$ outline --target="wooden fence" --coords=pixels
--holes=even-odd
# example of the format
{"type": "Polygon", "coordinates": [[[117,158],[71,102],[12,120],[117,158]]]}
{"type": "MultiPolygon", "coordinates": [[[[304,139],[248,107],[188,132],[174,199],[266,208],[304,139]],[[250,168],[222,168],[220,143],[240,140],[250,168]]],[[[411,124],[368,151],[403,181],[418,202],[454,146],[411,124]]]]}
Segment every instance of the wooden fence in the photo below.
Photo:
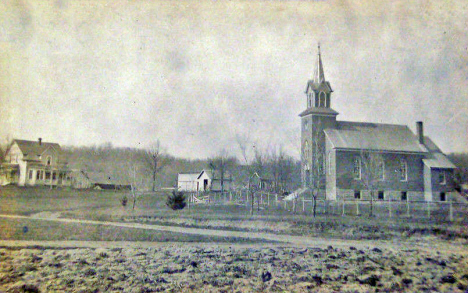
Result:
{"type": "MultiPolygon", "coordinates": [[[[316,200],[316,215],[322,215],[351,216],[363,216],[370,215],[372,205],[372,213],[375,217],[384,218],[404,217],[409,218],[426,218],[441,221],[460,221],[468,223],[468,204],[449,201],[443,202],[409,201],[402,201],[374,200],[374,201],[358,199],[331,201],[320,199],[316,200]]],[[[223,204],[227,203],[251,207],[252,203],[252,195],[254,200],[253,205],[255,210],[275,210],[280,209],[297,214],[313,214],[313,199],[301,197],[294,200],[286,201],[278,194],[260,191],[252,193],[245,190],[232,192],[199,194],[189,194],[188,199],[189,206],[196,204],[223,204]]]]}

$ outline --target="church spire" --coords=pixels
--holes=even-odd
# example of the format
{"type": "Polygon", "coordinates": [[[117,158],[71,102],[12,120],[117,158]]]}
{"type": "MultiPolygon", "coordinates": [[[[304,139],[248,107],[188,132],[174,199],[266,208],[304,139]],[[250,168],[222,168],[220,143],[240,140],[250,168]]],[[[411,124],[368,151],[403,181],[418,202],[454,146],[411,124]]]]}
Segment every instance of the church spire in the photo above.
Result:
{"type": "Polygon", "coordinates": [[[320,45],[320,43],[318,43],[318,57],[317,66],[315,74],[313,78],[314,83],[320,84],[321,83],[325,81],[323,66],[321,58],[320,45]]]}

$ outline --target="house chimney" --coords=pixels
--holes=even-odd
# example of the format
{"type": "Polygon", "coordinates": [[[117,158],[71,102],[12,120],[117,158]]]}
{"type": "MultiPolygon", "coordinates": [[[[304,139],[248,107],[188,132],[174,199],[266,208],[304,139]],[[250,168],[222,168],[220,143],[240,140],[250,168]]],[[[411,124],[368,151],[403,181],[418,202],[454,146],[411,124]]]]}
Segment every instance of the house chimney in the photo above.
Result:
{"type": "Polygon", "coordinates": [[[417,121],[419,122],[416,122],[417,133],[419,142],[420,144],[424,144],[424,135],[423,122],[421,121],[417,121]]]}
{"type": "Polygon", "coordinates": [[[38,141],[39,145],[42,145],[42,138],[38,138],[38,141]]]}

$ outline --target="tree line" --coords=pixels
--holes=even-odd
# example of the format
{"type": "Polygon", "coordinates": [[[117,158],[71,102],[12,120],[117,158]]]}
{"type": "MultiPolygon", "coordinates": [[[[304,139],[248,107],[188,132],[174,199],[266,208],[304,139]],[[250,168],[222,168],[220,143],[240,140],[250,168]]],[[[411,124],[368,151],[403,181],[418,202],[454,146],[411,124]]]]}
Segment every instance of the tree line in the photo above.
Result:
{"type": "Polygon", "coordinates": [[[177,174],[182,173],[196,173],[202,170],[210,171],[219,182],[223,191],[228,180],[232,180],[234,187],[241,188],[246,186],[250,175],[255,172],[260,176],[271,183],[274,192],[291,191],[300,186],[300,162],[287,154],[282,147],[272,148],[261,150],[255,150],[254,155],[249,159],[242,161],[225,150],[219,151],[216,155],[203,159],[190,159],[173,157],[162,145],[157,141],[144,149],[124,147],[115,147],[110,143],[94,146],[66,146],[62,147],[63,154],[71,169],[103,173],[115,180],[136,186],[141,189],[156,190],[162,187],[175,187],[177,183],[177,174]]]}

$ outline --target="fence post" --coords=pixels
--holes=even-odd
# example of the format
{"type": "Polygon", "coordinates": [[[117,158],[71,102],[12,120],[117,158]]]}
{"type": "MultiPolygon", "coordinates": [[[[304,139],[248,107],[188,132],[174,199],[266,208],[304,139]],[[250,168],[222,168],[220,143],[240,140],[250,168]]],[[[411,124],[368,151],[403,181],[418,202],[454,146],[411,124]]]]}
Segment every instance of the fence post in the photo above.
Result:
{"type": "Polygon", "coordinates": [[[305,213],[305,198],[302,198],[302,205],[303,213],[305,213]]]}
{"type": "Polygon", "coordinates": [[[267,204],[269,208],[270,205],[270,193],[268,193],[267,196],[267,204]]]}
{"type": "Polygon", "coordinates": [[[429,219],[431,215],[430,206],[430,202],[428,201],[426,201],[427,215],[427,216],[429,219]]]}
{"type": "Polygon", "coordinates": [[[343,198],[342,203],[342,216],[345,216],[345,201],[343,198]]]}
{"type": "Polygon", "coordinates": [[[359,215],[359,200],[357,199],[355,200],[356,204],[356,215],[359,215]]]}
{"type": "Polygon", "coordinates": [[[407,198],[406,203],[406,212],[408,219],[410,216],[410,210],[409,205],[409,201],[407,198]]]}
{"type": "Polygon", "coordinates": [[[389,218],[393,217],[392,216],[392,204],[390,196],[389,197],[388,201],[389,209],[389,218]]]}
{"type": "Polygon", "coordinates": [[[450,222],[453,222],[453,206],[452,201],[450,198],[449,205],[449,218],[450,222]]]}

